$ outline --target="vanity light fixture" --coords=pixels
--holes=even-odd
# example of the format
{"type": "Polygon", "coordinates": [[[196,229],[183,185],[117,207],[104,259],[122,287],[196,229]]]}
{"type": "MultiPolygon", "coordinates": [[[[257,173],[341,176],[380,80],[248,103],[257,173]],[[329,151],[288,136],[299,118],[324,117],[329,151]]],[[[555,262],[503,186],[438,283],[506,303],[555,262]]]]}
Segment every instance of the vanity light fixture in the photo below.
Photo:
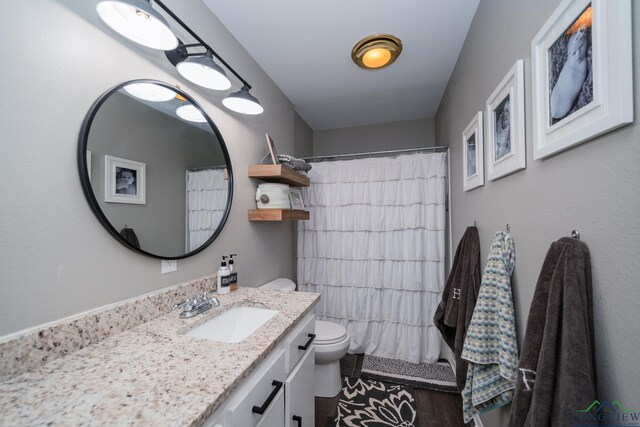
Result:
{"type": "Polygon", "coordinates": [[[206,119],[202,113],[193,105],[189,104],[190,105],[185,105],[177,108],[176,112],[177,116],[189,122],[202,123],[206,122],[206,119]]]}
{"type": "Polygon", "coordinates": [[[177,96],[175,92],[164,87],[151,83],[132,83],[124,86],[124,90],[131,95],[142,100],[154,102],[165,102],[173,99],[177,96]]]}
{"type": "Polygon", "coordinates": [[[387,66],[395,61],[402,51],[402,43],[400,39],[390,34],[375,34],[366,37],[357,42],[354,46],[351,53],[352,60],[360,67],[366,69],[379,69],[387,66]]]}
{"type": "Polygon", "coordinates": [[[264,110],[257,98],[251,95],[247,86],[243,86],[241,90],[227,96],[222,102],[225,107],[231,110],[242,114],[251,115],[260,115],[264,110]]]}
{"type": "Polygon", "coordinates": [[[214,61],[214,57],[243,83],[242,90],[231,94],[223,100],[223,104],[231,110],[239,113],[252,115],[261,114],[264,110],[257,99],[249,93],[251,85],[245,80],[222,58],[160,0],[154,0],[154,4],[159,7],[194,38],[198,41],[192,44],[184,44],[176,37],[165,18],[151,6],[151,0],[102,0],[96,6],[97,13],[104,22],[115,31],[127,38],[139,44],[155,49],[164,50],[167,58],[177,69],[180,75],[199,86],[215,90],[226,90],[231,87],[231,83],[223,68],[214,61]],[[192,53],[187,50],[195,47],[204,49],[204,52],[192,53]]]}
{"type": "Polygon", "coordinates": [[[191,56],[176,65],[178,72],[186,79],[200,86],[214,90],[226,90],[231,87],[231,83],[223,69],[214,61],[211,52],[207,51],[204,55],[191,56]]]}
{"type": "Polygon", "coordinates": [[[149,0],[106,0],[98,3],[96,9],[99,16],[109,27],[126,38],[149,48],[161,50],[172,50],[178,46],[178,40],[170,28],[164,17],[152,7],[149,0]]]}

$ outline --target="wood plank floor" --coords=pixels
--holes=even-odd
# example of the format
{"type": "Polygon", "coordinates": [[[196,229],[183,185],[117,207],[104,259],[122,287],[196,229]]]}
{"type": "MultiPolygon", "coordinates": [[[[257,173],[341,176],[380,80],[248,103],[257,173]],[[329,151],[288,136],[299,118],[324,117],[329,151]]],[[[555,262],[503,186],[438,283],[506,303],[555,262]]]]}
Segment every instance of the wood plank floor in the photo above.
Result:
{"type": "MultiPolygon", "coordinates": [[[[445,393],[415,388],[414,395],[416,402],[418,421],[418,427],[465,427],[462,418],[462,403],[461,396],[457,394],[445,393]]],[[[333,398],[315,398],[315,423],[316,427],[329,427],[334,416],[335,418],[339,395],[333,398]]],[[[340,361],[343,369],[343,374],[345,374],[353,369],[353,377],[359,378],[363,360],[363,355],[358,355],[355,364],[355,369],[351,368],[353,365],[353,359],[349,360],[350,354],[340,361]]]]}

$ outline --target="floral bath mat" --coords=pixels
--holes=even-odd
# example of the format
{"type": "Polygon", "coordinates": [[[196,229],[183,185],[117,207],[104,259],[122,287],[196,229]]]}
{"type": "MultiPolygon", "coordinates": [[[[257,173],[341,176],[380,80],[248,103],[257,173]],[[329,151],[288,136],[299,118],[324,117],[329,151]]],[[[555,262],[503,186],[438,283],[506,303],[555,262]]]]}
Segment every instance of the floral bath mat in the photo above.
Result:
{"type": "Polygon", "coordinates": [[[418,425],[415,399],[412,394],[412,389],[406,386],[389,384],[373,380],[344,377],[343,386],[339,399],[337,411],[337,416],[332,425],[336,427],[414,427],[418,425]]]}

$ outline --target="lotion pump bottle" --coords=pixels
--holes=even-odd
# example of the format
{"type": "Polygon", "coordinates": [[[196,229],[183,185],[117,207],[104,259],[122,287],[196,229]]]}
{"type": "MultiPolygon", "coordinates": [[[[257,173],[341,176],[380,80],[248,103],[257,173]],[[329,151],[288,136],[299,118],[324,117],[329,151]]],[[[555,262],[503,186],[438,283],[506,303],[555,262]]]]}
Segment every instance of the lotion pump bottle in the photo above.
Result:
{"type": "Polygon", "coordinates": [[[236,270],[233,258],[235,256],[237,256],[237,254],[230,254],[229,257],[230,282],[230,287],[231,291],[233,291],[237,290],[237,270],[236,270]]]}
{"type": "Polygon", "coordinates": [[[230,291],[230,271],[227,265],[226,260],[227,256],[222,256],[222,262],[220,267],[217,272],[217,294],[228,294],[230,291]]]}

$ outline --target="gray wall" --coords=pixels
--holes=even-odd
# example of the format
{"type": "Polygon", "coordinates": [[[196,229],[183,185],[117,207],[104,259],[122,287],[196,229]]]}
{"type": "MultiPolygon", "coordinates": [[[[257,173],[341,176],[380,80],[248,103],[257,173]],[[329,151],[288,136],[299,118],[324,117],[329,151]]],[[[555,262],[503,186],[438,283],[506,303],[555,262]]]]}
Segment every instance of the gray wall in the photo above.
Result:
{"type": "Polygon", "coordinates": [[[297,112],[294,112],[294,156],[300,158],[309,157],[313,155],[313,131],[297,112]]]}
{"type": "Polygon", "coordinates": [[[87,148],[92,151],[92,188],[100,207],[116,230],[120,230],[126,225],[135,231],[142,249],[152,253],[167,256],[178,256],[185,253],[186,191],[186,169],[224,164],[224,158],[216,135],[177,118],[170,116],[121,93],[114,93],[101,107],[92,124],[87,148]],[[104,177],[105,155],[113,156],[146,163],[146,204],[104,203],[104,177]]]}
{"type": "Polygon", "coordinates": [[[436,145],[435,140],[434,119],[430,118],[423,119],[344,128],[314,131],[313,142],[313,152],[315,156],[342,154],[350,154],[362,152],[380,151],[393,149],[416,148],[436,145]]]}
{"type": "MultiPolygon", "coordinates": [[[[516,247],[517,257],[513,286],[519,340],[521,344],[539,270],[550,243],[577,228],[590,249],[593,268],[594,307],[599,399],[620,400],[628,408],[640,408],[640,373],[636,356],[640,351],[640,336],[637,332],[640,266],[638,259],[640,252],[640,199],[638,191],[640,180],[640,126],[635,123],[542,161],[532,159],[530,47],[531,40],[558,5],[558,0],[527,1],[523,0],[482,0],[436,116],[436,138],[439,144],[450,144],[453,228],[454,244],[458,242],[467,226],[478,220],[483,255],[485,259],[494,232],[510,224],[516,247]],[[462,192],[462,131],[477,111],[483,110],[485,101],[516,60],[525,58],[527,169],[466,193],[462,192]]],[[[634,34],[634,74],[636,119],[640,87],[640,30],[634,34]]],[[[504,424],[509,408],[503,408],[482,416],[485,426],[490,427],[504,424]]],[[[640,5],[633,1],[633,29],[640,28],[640,5]]]]}
{"type": "Polygon", "coordinates": [[[95,11],[96,0],[35,0],[6,3],[0,16],[0,51],[7,60],[0,63],[0,91],[8,101],[0,106],[0,130],[2,149],[0,160],[0,266],[0,335],[6,334],[162,288],[217,271],[222,254],[238,253],[239,284],[255,286],[277,277],[293,277],[292,225],[247,222],[247,210],[255,206],[254,195],[256,184],[247,177],[247,166],[259,161],[265,151],[264,132],[270,133],[282,152],[293,152],[293,106],[201,1],[166,0],[166,4],[208,42],[253,85],[252,93],[260,99],[266,113],[256,117],[239,115],[225,110],[220,101],[227,94],[200,89],[182,79],[161,52],[154,52],[126,41],[102,24],[95,11]],[[177,273],[160,275],[160,261],[131,252],[108,234],[93,215],[82,193],[76,159],[78,136],[83,119],[94,101],[105,91],[121,82],[139,78],[151,78],[179,85],[196,100],[215,121],[227,143],[234,170],[234,201],[227,225],[214,243],[196,256],[179,261],[177,273]]]}

